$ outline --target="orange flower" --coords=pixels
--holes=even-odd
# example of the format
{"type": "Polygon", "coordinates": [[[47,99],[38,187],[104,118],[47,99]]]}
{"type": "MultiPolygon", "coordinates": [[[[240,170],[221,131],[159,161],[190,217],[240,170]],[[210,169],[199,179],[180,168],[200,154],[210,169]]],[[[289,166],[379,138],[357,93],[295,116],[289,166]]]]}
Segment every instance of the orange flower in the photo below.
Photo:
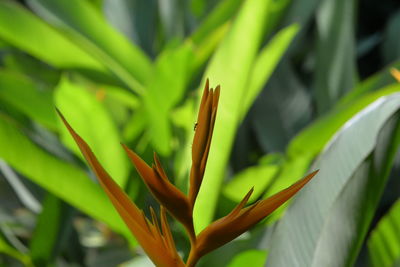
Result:
{"type": "Polygon", "coordinates": [[[253,191],[253,188],[249,191],[240,203],[226,216],[214,222],[205,228],[197,237],[196,250],[197,256],[201,256],[229,242],[243,233],[266,217],[301,189],[307,182],[313,178],[318,171],[315,171],[306,177],[284,190],[264,200],[259,201],[254,204],[244,208],[253,191]]]}
{"type": "Polygon", "coordinates": [[[137,207],[117,184],[113,180],[100,164],[88,145],[72,128],[65,119],[61,113],[57,110],[58,113],[74,139],[91,168],[95,173],[101,185],[107,194],[116,209],[132,233],[155,265],[160,266],[185,266],[182,260],[177,253],[167,220],[164,207],[161,205],[161,230],[158,224],[156,216],[153,209],[151,207],[152,220],[151,222],[146,218],[142,210],[137,207]]]}
{"type": "Polygon", "coordinates": [[[192,239],[194,238],[194,230],[192,214],[192,207],[189,203],[188,198],[178,189],[174,185],[170,183],[155,153],[154,156],[155,165],[151,168],[135,153],[124,145],[123,146],[132,162],[135,166],[141,177],[148,188],[155,198],[159,201],[161,205],[164,205],[171,215],[183,224],[192,239]]]}
{"type": "Polygon", "coordinates": [[[220,89],[218,85],[214,91],[209,89],[209,81],[207,79],[200,106],[196,128],[192,148],[192,165],[190,177],[189,200],[192,206],[194,206],[195,200],[199,191],[204,174],[211,142],[216,115],[218,104],[220,89]]]}
{"type": "Polygon", "coordinates": [[[188,197],[184,194],[170,182],[156,154],[154,154],[154,163],[151,168],[139,156],[124,145],[122,145],[149,190],[161,205],[160,215],[161,219],[161,228],[159,224],[154,211],[150,206],[152,220],[147,219],[143,212],[136,206],[113,180],[100,164],[87,144],[72,128],[58,110],[59,115],[77,144],[114,206],[142,247],[156,266],[171,267],[194,266],[203,255],[229,242],[249,229],[271,213],[289,199],[314,177],[317,171],[310,174],[293,185],[269,198],[245,207],[253,189],[249,191],[241,202],[227,215],[212,223],[199,234],[195,234],[193,223],[193,209],[203,178],[210,148],[214,125],[216,117],[220,90],[218,85],[215,90],[209,88],[209,84],[207,80],[200,106],[197,125],[192,148],[192,166],[190,174],[190,185],[188,197]],[[166,217],[166,210],[185,227],[191,243],[191,248],[186,265],[177,253],[172,235],[166,217]]]}
{"type": "Polygon", "coordinates": [[[399,82],[400,82],[400,71],[395,68],[391,68],[391,70],[390,70],[393,77],[399,82]]]}

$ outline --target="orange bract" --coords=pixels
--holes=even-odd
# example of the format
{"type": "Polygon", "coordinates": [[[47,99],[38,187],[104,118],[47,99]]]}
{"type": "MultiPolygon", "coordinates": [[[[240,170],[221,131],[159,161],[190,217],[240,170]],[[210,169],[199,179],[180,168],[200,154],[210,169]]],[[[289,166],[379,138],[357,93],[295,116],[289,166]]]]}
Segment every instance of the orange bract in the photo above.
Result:
{"type": "Polygon", "coordinates": [[[229,242],[249,229],[271,213],[289,199],[314,177],[317,171],[310,174],[293,185],[269,198],[245,207],[253,189],[249,191],[241,202],[227,215],[212,223],[196,236],[193,225],[193,207],[202,182],[209,152],[217,112],[220,89],[218,85],[215,90],[209,88],[209,83],[207,79],[200,106],[199,114],[192,147],[192,167],[190,173],[190,185],[188,197],[170,182],[156,154],[154,154],[154,163],[151,168],[134,152],[124,145],[123,147],[149,190],[161,205],[160,213],[161,227],[154,211],[150,206],[151,222],[143,213],[128,197],[124,192],[113,180],[99,162],[87,144],[71,127],[61,113],[57,110],[61,118],[86,159],[89,165],[96,175],[102,187],[107,194],[117,211],[145,251],[156,266],[170,267],[189,266],[194,266],[203,255],[229,242]],[[191,243],[191,249],[186,264],[178,255],[166,216],[166,210],[185,227],[191,243]]]}
{"type": "Polygon", "coordinates": [[[393,77],[399,82],[400,82],[400,71],[398,70],[399,69],[393,68],[390,70],[393,77]]]}

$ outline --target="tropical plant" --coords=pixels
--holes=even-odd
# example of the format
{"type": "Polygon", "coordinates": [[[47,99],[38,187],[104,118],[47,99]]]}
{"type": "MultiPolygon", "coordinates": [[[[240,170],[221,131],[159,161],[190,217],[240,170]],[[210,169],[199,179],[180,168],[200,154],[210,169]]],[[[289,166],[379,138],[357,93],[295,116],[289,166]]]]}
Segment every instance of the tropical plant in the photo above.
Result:
{"type": "Polygon", "coordinates": [[[99,162],[87,144],[71,127],[59,111],[59,114],[89,164],[95,173],[114,206],[129,228],[156,266],[195,266],[198,260],[203,256],[237,237],[259,222],[280,206],[296,193],[313,178],[317,170],[290,187],[266,199],[245,207],[253,191],[252,187],[239,204],[227,215],[212,223],[197,235],[194,228],[193,217],[193,210],[197,195],[201,186],[208,158],[217,111],[220,89],[218,85],[215,90],[209,88],[209,84],[207,80],[201,102],[192,148],[192,166],[190,174],[190,182],[189,193],[186,197],[182,192],[169,182],[168,178],[156,154],[154,154],[154,165],[150,167],[135,153],[126,146],[124,148],[138,172],[150,191],[160,204],[161,229],[158,223],[157,217],[152,207],[150,207],[152,221],[148,220],[144,214],[129,198],[113,180],[99,162]],[[166,210],[185,227],[191,246],[186,265],[179,256],[175,246],[166,215],[166,210]]]}
{"type": "MultiPolygon", "coordinates": [[[[93,171],[83,163],[84,158],[55,111],[57,106],[92,150],[103,166],[138,207],[157,206],[155,197],[129,162],[119,142],[124,143],[146,162],[150,162],[156,150],[171,181],[185,196],[190,194],[193,136],[198,130],[196,111],[201,101],[200,85],[205,84],[207,77],[223,86],[208,161],[193,210],[193,225],[196,237],[214,221],[229,214],[254,185],[249,204],[270,197],[314,169],[321,169],[316,179],[294,197],[292,202],[283,205],[266,219],[227,244],[207,254],[198,262],[198,266],[246,266],[250,261],[256,266],[364,266],[398,262],[396,242],[386,233],[396,233],[391,219],[397,210],[387,213],[399,196],[397,148],[398,142],[398,94],[400,87],[389,71],[400,66],[399,39],[400,5],[397,1],[313,0],[306,1],[238,0],[145,1],[137,0],[2,0],[0,7],[0,266],[57,266],[153,266],[94,177],[93,171]]],[[[190,241],[182,224],[169,220],[177,251],[184,258],[190,254],[190,241]]],[[[146,217],[152,216],[145,207],[146,217]]]]}

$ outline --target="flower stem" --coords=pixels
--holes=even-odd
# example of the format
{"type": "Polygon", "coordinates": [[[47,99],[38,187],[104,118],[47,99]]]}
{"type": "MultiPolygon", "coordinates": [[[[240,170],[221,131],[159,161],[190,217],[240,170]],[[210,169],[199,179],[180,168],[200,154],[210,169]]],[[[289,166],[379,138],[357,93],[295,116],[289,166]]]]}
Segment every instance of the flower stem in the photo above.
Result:
{"type": "Polygon", "coordinates": [[[189,255],[188,259],[186,263],[186,267],[194,267],[199,259],[199,256],[196,251],[195,247],[192,247],[190,252],[189,255]]]}

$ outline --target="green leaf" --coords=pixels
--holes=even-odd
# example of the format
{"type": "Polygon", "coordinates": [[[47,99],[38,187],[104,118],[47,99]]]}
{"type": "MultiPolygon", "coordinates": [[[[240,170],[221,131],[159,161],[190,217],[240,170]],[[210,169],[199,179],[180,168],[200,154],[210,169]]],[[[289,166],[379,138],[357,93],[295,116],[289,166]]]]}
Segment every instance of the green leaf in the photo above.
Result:
{"type": "Polygon", "coordinates": [[[266,251],[258,250],[248,250],[243,252],[242,252],[234,257],[230,263],[229,263],[228,267],[240,267],[247,266],[250,262],[252,267],[260,267],[264,266],[264,264],[267,258],[267,253],[266,251]]]}
{"type": "MultiPolygon", "coordinates": [[[[304,176],[308,168],[317,154],[320,153],[323,148],[334,134],[338,130],[355,114],[380,97],[396,92],[400,91],[400,86],[395,84],[372,93],[367,94],[355,101],[349,104],[343,106],[339,105],[328,113],[317,120],[312,124],[306,128],[295,137],[288,146],[287,153],[288,158],[272,184],[264,196],[264,198],[268,197],[297,181],[300,177],[304,176]]],[[[274,222],[275,220],[279,219],[288,204],[284,204],[275,212],[269,218],[268,223],[274,222]]]]}
{"type": "MultiPolygon", "coordinates": [[[[243,117],[244,110],[240,108],[243,104],[243,99],[247,98],[250,77],[261,45],[264,32],[267,22],[267,17],[273,6],[270,1],[259,0],[245,2],[227,34],[214,55],[203,77],[210,79],[211,85],[217,83],[221,85],[221,93],[217,117],[213,134],[213,139],[204,179],[195,205],[194,214],[196,231],[201,230],[211,222],[215,209],[221,185],[224,178],[225,171],[236,130],[243,117]]],[[[276,64],[275,60],[272,64],[276,64]]],[[[269,75],[266,71],[265,75],[269,75]]]]}
{"type": "MultiPolygon", "coordinates": [[[[296,158],[287,159],[283,165],[280,169],[278,175],[274,177],[273,182],[269,186],[266,192],[263,197],[263,199],[267,198],[277,193],[283,189],[288,187],[292,184],[299,179],[304,176],[315,156],[315,155],[307,153],[298,155],[296,158]]],[[[286,209],[289,204],[291,200],[285,203],[275,211],[268,217],[267,223],[270,224],[274,222],[280,218],[286,209]]]]}
{"type": "Polygon", "coordinates": [[[294,24],[283,29],[276,34],[272,39],[260,52],[254,63],[249,79],[248,86],[243,106],[242,114],[243,118],[247,113],[254,101],[257,96],[263,88],[282,57],[284,53],[287,49],[289,45],[297,33],[299,29],[298,25],[294,24]]]}
{"type": "MultiPolygon", "coordinates": [[[[92,148],[96,155],[110,174],[120,186],[124,187],[128,177],[129,165],[125,154],[120,144],[121,139],[116,126],[102,103],[96,99],[95,95],[87,91],[85,87],[73,83],[64,76],[55,91],[55,101],[56,105],[76,130],[87,142],[92,148]]],[[[59,129],[61,134],[61,138],[64,143],[69,148],[77,155],[82,158],[81,153],[70,135],[64,125],[59,121],[59,129]]]]}
{"type": "Polygon", "coordinates": [[[55,195],[93,217],[106,223],[116,231],[124,234],[129,237],[129,231],[123,223],[99,185],[91,181],[84,171],[53,156],[40,148],[30,140],[11,122],[6,118],[0,116],[0,158],[4,159],[7,163],[27,178],[31,180],[55,195]]]}
{"type": "Polygon", "coordinates": [[[160,21],[162,31],[167,41],[175,39],[179,39],[183,37],[185,32],[185,11],[186,5],[182,4],[179,0],[165,0],[158,3],[158,18],[160,21]]]}
{"type": "Polygon", "coordinates": [[[394,78],[390,73],[390,68],[400,68],[400,61],[396,61],[396,62],[392,64],[361,82],[352,90],[337,103],[340,105],[346,105],[364,95],[396,82],[394,78]]]}
{"type": "Polygon", "coordinates": [[[213,32],[222,25],[232,18],[242,5],[243,0],[224,0],[219,3],[197,28],[191,36],[192,41],[197,44],[202,42],[213,32]]]}
{"type": "Polygon", "coordinates": [[[386,87],[374,92],[369,93],[345,105],[339,105],[331,110],[330,112],[318,119],[312,124],[299,133],[290,143],[287,150],[288,156],[294,158],[300,154],[305,153],[312,153],[316,155],[321,151],[323,147],[339,128],[348,120],[358,112],[380,97],[399,91],[400,87],[397,83],[386,87]]]}
{"type": "MultiPolygon", "coordinates": [[[[59,81],[61,71],[48,64],[38,59],[33,57],[22,51],[13,51],[10,53],[6,53],[3,59],[3,68],[8,71],[17,72],[30,78],[36,83],[43,87],[53,87],[59,81]]],[[[83,74],[85,72],[80,72],[83,74]]]]}
{"type": "Polygon", "coordinates": [[[275,151],[284,151],[287,145],[294,136],[310,122],[312,114],[312,101],[311,96],[306,87],[301,81],[290,61],[284,59],[279,64],[265,87],[258,96],[248,116],[257,140],[264,152],[275,151]]]}
{"type": "Polygon", "coordinates": [[[143,1],[139,0],[103,0],[103,8],[105,15],[110,23],[132,41],[141,47],[150,55],[154,55],[154,45],[156,41],[157,33],[157,23],[158,9],[156,0],[143,1]]]}
{"type": "Polygon", "coordinates": [[[52,130],[57,130],[57,124],[54,107],[52,91],[40,88],[29,79],[26,77],[19,74],[5,71],[0,71],[0,99],[13,106],[27,116],[52,130]]]}
{"type": "Polygon", "coordinates": [[[31,260],[29,256],[23,253],[22,253],[15,249],[7,243],[7,241],[3,239],[2,235],[0,233],[0,253],[3,253],[18,260],[22,263],[27,267],[34,267],[31,260]]]}
{"type": "MultiPolygon", "coordinates": [[[[193,43],[194,49],[194,57],[192,60],[190,73],[192,77],[192,79],[198,76],[201,70],[203,70],[204,66],[215,51],[215,50],[223,39],[230,27],[230,24],[227,22],[219,27],[209,34],[207,36],[202,42],[197,44],[193,43]]],[[[187,41],[190,42],[190,40],[187,41]]]]}
{"type": "Polygon", "coordinates": [[[76,0],[28,0],[30,6],[41,16],[59,28],[66,32],[71,39],[89,53],[102,62],[114,73],[132,89],[139,93],[144,93],[144,83],[150,79],[151,71],[151,62],[140,49],[109,25],[97,10],[86,1],[76,0]]]}
{"type": "Polygon", "coordinates": [[[0,1],[0,37],[13,45],[54,66],[62,68],[73,68],[92,69],[107,74],[106,68],[95,59],[84,51],[77,45],[73,43],[28,11],[24,9],[19,5],[13,2],[7,1],[0,1]]]}
{"type": "Polygon", "coordinates": [[[272,244],[267,262],[268,266],[274,267],[279,266],[353,266],[355,260],[367,231],[385,184],[400,141],[400,126],[399,122],[400,94],[396,93],[379,99],[354,116],[332,139],[311,169],[320,169],[318,175],[297,196],[283,218],[279,222],[273,235],[272,244]]]}
{"type": "Polygon", "coordinates": [[[400,237],[399,233],[400,225],[400,200],[397,200],[386,214],[379,222],[378,224],[372,232],[368,240],[368,249],[372,264],[372,266],[377,267],[388,267],[397,266],[396,263],[400,261],[400,237]]]}
{"type": "Polygon", "coordinates": [[[157,152],[163,155],[167,155],[171,153],[171,139],[172,137],[170,121],[171,111],[174,106],[183,98],[190,74],[188,73],[190,64],[193,57],[193,53],[191,45],[187,44],[175,49],[167,50],[160,54],[155,63],[154,77],[148,85],[148,89],[147,93],[144,97],[144,101],[149,125],[149,130],[152,144],[157,152]]]}
{"type": "Polygon", "coordinates": [[[43,209],[38,218],[33,236],[30,243],[30,254],[33,262],[38,266],[47,266],[54,261],[57,248],[59,248],[58,242],[60,239],[60,234],[62,227],[69,221],[65,219],[66,215],[66,205],[58,198],[51,194],[47,194],[43,202],[43,209]]]}
{"type": "Polygon", "coordinates": [[[254,190],[248,202],[252,202],[261,196],[267,187],[272,181],[278,172],[281,167],[277,164],[261,164],[259,165],[247,168],[234,176],[223,188],[222,192],[225,196],[231,200],[236,202],[240,202],[249,190],[254,186],[254,190]]]}
{"type": "Polygon", "coordinates": [[[123,137],[123,140],[129,141],[130,142],[136,139],[142,132],[145,128],[147,123],[146,118],[145,109],[142,107],[138,107],[132,115],[126,124],[125,128],[124,128],[122,133],[123,137]]]}
{"type": "Polygon", "coordinates": [[[354,32],[355,1],[351,0],[328,0],[322,2],[317,11],[317,26],[318,34],[315,73],[315,89],[318,112],[322,114],[331,108],[337,100],[354,86],[356,77],[356,62],[354,32]]]}

